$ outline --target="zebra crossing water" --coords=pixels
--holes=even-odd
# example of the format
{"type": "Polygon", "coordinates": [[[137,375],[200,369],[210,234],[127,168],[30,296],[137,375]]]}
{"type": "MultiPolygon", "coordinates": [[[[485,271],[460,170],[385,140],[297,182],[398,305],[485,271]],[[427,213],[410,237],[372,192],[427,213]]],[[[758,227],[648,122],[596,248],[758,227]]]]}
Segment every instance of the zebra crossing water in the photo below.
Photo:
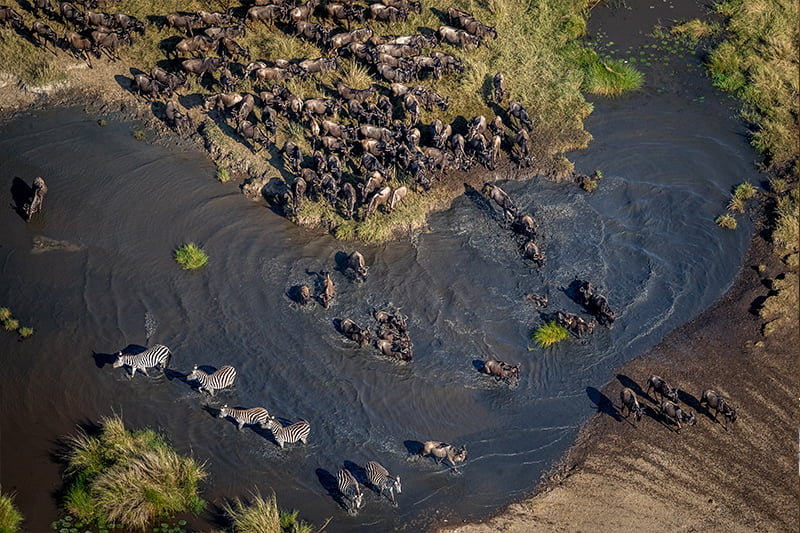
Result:
{"type": "Polygon", "coordinates": [[[355,514],[362,504],[362,493],[358,484],[352,473],[345,469],[340,469],[337,473],[338,489],[342,496],[344,505],[349,513],[355,514]]]}
{"type": "Polygon", "coordinates": [[[228,407],[226,403],[219,411],[218,418],[232,417],[237,423],[237,429],[241,431],[244,425],[256,425],[263,429],[267,429],[267,423],[270,417],[268,411],[262,407],[256,407],[245,409],[240,409],[228,407]]]}
{"type": "Polygon", "coordinates": [[[393,476],[379,463],[375,461],[369,461],[366,465],[365,469],[367,476],[368,482],[374,486],[379,491],[379,495],[383,495],[387,491],[387,496],[394,505],[396,503],[394,492],[401,493],[401,485],[399,476],[393,476]]]}
{"type": "Polygon", "coordinates": [[[212,397],[216,391],[233,385],[236,375],[236,369],[232,366],[226,365],[221,367],[217,370],[210,374],[198,368],[198,366],[194,365],[193,371],[186,377],[187,381],[197,380],[200,384],[199,391],[205,389],[212,397]]]}
{"type": "Polygon", "coordinates": [[[141,370],[145,375],[149,376],[146,369],[149,367],[160,367],[165,370],[171,357],[171,352],[167,346],[157,344],[141,353],[132,355],[127,355],[120,351],[116,354],[116,358],[112,366],[115,368],[126,366],[131,368],[130,379],[133,379],[137,370],[141,370]]]}
{"type": "Polygon", "coordinates": [[[271,432],[278,445],[283,448],[285,443],[290,443],[301,442],[306,445],[311,428],[309,423],[304,420],[300,420],[294,423],[289,426],[283,427],[279,421],[272,416],[267,423],[267,427],[271,432]]]}

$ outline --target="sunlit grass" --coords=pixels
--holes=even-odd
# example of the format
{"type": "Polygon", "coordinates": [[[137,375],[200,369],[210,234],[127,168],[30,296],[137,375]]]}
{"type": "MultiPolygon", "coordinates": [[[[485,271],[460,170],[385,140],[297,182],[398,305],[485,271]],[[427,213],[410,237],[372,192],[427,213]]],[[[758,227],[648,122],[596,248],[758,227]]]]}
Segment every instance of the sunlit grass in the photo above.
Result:
{"type": "Polygon", "coordinates": [[[738,224],[734,216],[727,214],[718,216],[715,220],[715,223],[721,227],[727,229],[733,230],[737,229],[738,224]]]}
{"type": "Polygon", "coordinates": [[[186,270],[192,270],[197,269],[208,263],[208,256],[197,244],[190,242],[179,247],[175,252],[175,259],[182,268],[186,270]]]}
{"type": "Polygon", "coordinates": [[[178,455],[162,437],[151,430],[127,432],[121,419],[115,416],[101,420],[101,434],[93,436],[82,433],[68,438],[65,458],[67,463],[64,505],[69,513],[85,521],[103,523],[115,523],[130,529],[143,529],[158,518],[188,511],[201,512],[205,504],[199,495],[199,483],[207,476],[204,467],[193,459],[178,455]]]}
{"type": "Polygon", "coordinates": [[[265,498],[256,492],[245,501],[238,498],[223,504],[222,508],[232,525],[232,533],[310,533],[314,530],[310,525],[298,519],[298,511],[279,511],[276,500],[275,495],[265,498]]]}
{"type": "Polygon", "coordinates": [[[11,318],[12,314],[9,308],[3,307],[1,308],[0,309],[0,321],[4,321],[8,319],[9,318],[11,318]]]}
{"type": "Polygon", "coordinates": [[[549,321],[538,327],[534,332],[531,339],[541,348],[545,348],[568,338],[569,334],[568,330],[554,321],[549,321]]]}
{"type": "Polygon", "coordinates": [[[16,507],[13,502],[13,496],[4,493],[0,493],[0,533],[17,533],[20,529],[20,525],[23,520],[23,516],[16,507]]]}

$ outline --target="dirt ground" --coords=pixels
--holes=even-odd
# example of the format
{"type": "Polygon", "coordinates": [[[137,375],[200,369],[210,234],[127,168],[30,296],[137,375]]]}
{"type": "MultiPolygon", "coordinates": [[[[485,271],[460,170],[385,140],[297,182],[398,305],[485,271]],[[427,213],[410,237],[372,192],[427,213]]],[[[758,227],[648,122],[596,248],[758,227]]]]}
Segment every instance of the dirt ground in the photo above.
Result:
{"type": "Polygon", "coordinates": [[[600,532],[662,531],[769,532],[798,531],[800,527],[798,489],[798,329],[797,276],[780,261],[760,234],[755,235],[737,282],[715,306],[671,334],[648,353],[624,365],[594,399],[599,411],[582,429],[576,443],[530,499],[512,505],[482,523],[442,527],[438,533],[527,533],[539,531],[600,532]],[[643,386],[650,374],[658,374],[680,390],[679,398],[685,407],[697,413],[697,423],[677,433],[660,421],[654,397],[646,395],[643,386]],[[726,429],[698,404],[704,388],[711,388],[727,397],[737,410],[738,420],[726,429]],[[639,423],[619,416],[619,391],[626,386],[634,389],[647,412],[639,423]],[[770,320],[766,299],[783,298],[790,315],[768,324],[769,336],[763,336],[764,324],[770,320]],[[777,298],[775,289],[782,285],[786,288],[777,298]]]}

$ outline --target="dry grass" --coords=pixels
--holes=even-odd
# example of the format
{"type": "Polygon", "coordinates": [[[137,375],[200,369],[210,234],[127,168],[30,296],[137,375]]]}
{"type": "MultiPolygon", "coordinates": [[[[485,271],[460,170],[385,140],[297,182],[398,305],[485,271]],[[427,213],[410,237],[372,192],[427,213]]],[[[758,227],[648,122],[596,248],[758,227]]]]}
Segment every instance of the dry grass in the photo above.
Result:
{"type": "Polygon", "coordinates": [[[20,524],[23,520],[23,517],[13,502],[13,495],[8,495],[0,492],[0,533],[17,533],[20,529],[20,524]]]}

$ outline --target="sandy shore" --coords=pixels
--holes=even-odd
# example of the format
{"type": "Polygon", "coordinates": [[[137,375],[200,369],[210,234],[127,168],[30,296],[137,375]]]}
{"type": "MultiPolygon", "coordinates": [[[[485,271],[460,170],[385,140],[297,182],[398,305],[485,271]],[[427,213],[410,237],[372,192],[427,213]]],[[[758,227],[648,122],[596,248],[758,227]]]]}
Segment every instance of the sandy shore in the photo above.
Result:
{"type": "Polygon", "coordinates": [[[741,532],[762,531],[797,531],[800,524],[797,423],[798,373],[798,277],[774,254],[769,243],[757,231],[741,271],[733,286],[718,303],[689,323],[677,329],[645,355],[623,365],[602,390],[588,395],[599,409],[581,430],[578,440],[530,499],[511,505],[492,518],[475,524],[440,526],[439,532],[461,533],[559,531],[627,532],[644,530],[741,532]],[[653,372],[680,389],[680,401],[697,415],[697,424],[677,432],[660,421],[654,400],[641,387],[653,372]],[[726,429],[698,404],[703,389],[711,388],[723,394],[737,410],[738,421],[726,429]],[[619,392],[625,385],[634,389],[647,409],[640,423],[619,416],[619,392]]]}

